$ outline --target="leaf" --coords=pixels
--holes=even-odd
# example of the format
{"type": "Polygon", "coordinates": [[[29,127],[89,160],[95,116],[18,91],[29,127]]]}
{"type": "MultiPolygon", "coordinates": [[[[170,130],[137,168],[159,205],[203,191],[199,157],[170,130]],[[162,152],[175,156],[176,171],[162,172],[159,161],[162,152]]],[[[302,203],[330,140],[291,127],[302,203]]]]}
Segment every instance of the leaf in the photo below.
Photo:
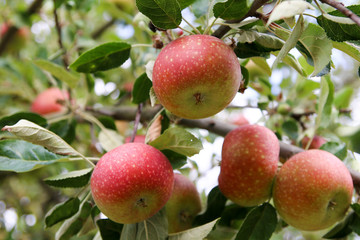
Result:
{"type": "MultiPolygon", "coordinates": [[[[304,30],[304,20],[302,15],[301,15],[298,20],[296,25],[295,25],[294,29],[285,43],[278,54],[272,66],[272,69],[274,69],[287,55],[291,49],[295,47],[301,35],[304,30]]],[[[284,3],[286,2],[281,2],[284,3]]]]}
{"type": "Polygon", "coordinates": [[[55,77],[64,82],[71,88],[75,88],[77,85],[80,79],[80,77],[68,71],[63,67],[61,66],[46,60],[40,59],[39,60],[35,60],[34,63],[36,65],[40,68],[48,72],[55,77]]]}
{"type": "Polygon", "coordinates": [[[185,165],[187,162],[187,157],[183,155],[167,149],[161,151],[168,159],[171,164],[173,169],[178,169],[185,165]]]}
{"type": "Polygon", "coordinates": [[[326,142],[319,148],[326,151],[327,151],[331,153],[340,159],[343,160],[347,157],[347,151],[346,144],[343,142],[326,142]]]}
{"type": "Polygon", "coordinates": [[[236,204],[229,204],[231,205],[227,205],[223,212],[222,212],[220,220],[218,223],[218,225],[220,225],[232,227],[234,220],[240,220],[245,218],[250,210],[252,209],[250,208],[242,207],[236,204]]]}
{"type": "Polygon", "coordinates": [[[86,168],[88,169],[76,170],[78,171],[73,171],[63,174],[55,176],[54,176],[44,179],[44,182],[49,185],[54,187],[67,188],[78,188],[86,186],[89,182],[93,168],[86,168]]]}
{"type": "Polygon", "coordinates": [[[332,43],[334,48],[335,48],[345,53],[356,60],[360,62],[360,52],[359,48],[356,48],[354,44],[349,43],[345,42],[339,42],[333,41],[332,43]]]}
{"type": "Polygon", "coordinates": [[[183,9],[187,7],[196,1],[197,0],[177,0],[179,4],[181,9],[183,9]]]}
{"type": "Polygon", "coordinates": [[[80,204],[80,200],[77,198],[71,198],[66,201],[58,204],[56,205],[46,214],[45,219],[45,226],[48,228],[64,220],[69,218],[78,212],[80,204]]]}
{"type": "Polygon", "coordinates": [[[49,130],[57,135],[70,144],[75,138],[75,130],[77,123],[75,119],[70,119],[66,120],[62,120],[57,122],[52,123],[48,128],[49,130]]]}
{"type": "Polygon", "coordinates": [[[211,231],[219,219],[219,218],[213,221],[198,227],[193,228],[188,230],[177,233],[171,234],[169,234],[169,240],[194,240],[205,239],[206,237],[211,231]]]}
{"type": "Polygon", "coordinates": [[[180,5],[176,0],[136,0],[136,4],[140,12],[144,14],[145,16],[149,17],[153,24],[159,28],[164,29],[170,29],[177,28],[180,24],[182,19],[180,5]]]}
{"type": "Polygon", "coordinates": [[[336,239],[343,238],[350,234],[352,231],[352,230],[349,225],[353,220],[356,214],[355,213],[351,213],[342,221],[333,227],[329,232],[325,234],[322,238],[329,239],[336,239]]]}
{"type": "Polygon", "coordinates": [[[153,87],[151,87],[149,93],[151,105],[153,108],[156,104],[160,103],[159,102],[156,95],[154,90],[153,87]]]}
{"type": "MultiPolygon", "coordinates": [[[[340,11],[336,10],[328,13],[329,14],[320,15],[317,19],[318,24],[324,29],[328,37],[332,40],[339,42],[347,41],[352,40],[360,40],[360,30],[359,26],[355,24],[352,20],[346,17],[340,12],[340,11]]],[[[359,16],[360,14],[360,5],[356,5],[352,6],[347,6],[348,9],[359,16]]]]}
{"type": "Polygon", "coordinates": [[[320,27],[314,24],[310,23],[301,36],[299,40],[311,56],[314,66],[314,71],[311,76],[315,76],[323,70],[328,64],[331,60],[332,41],[328,39],[326,35],[324,30],[320,27]]]}
{"type": "Polygon", "coordinates": [[[146,73],[143,73],[141,76],[136,79],[132,93],[132,102],[136,104],[140,104],[140,103],[144,102],[149,99],[149,93],[152,86],[152,84],[151,80],[147,77],[146,73]]]}
{"type": "Polygon", "coordinates": [[[150,218],[141,222],[133,224],[125,224],[123,228],[120,240],[141,240],[145,239],[158,240],[165,240],[168,235],[168,224],[166,215],[165,208],[164,208],[150,218]],[[148,238],[146,238],[145,225],[146,224],[147,231],[148,235],[148,238]]]}
{"type": "Polygon", "coordinates": [[[296,15],[302,14],[305,10],[310,9],[314,9],[314,7],[310,4],[305,1],[293,0],[291,1],[283,1],[274,8],[271,13],[267,22],[266,26],[268,26],[273,22],[281,19],[288,18],[292,17],[296,15]]]}
{"type": "Polygon", "coordinates": [[[0,170],[4,171],[25,172],[34,170],[60,161],[64,161],[69,160],[61,156],[50,152],[41,146],[35,145],[31,143],[21,140],[16,140],[12,139],[10,140],[6,140],[0,141],[0,170]]]}
{"type": "Polygon", "coordinates": [[[324,77],[321,79],[320,86],[321,91],[320,94],[317,109],[316,125],[315,125],[317,130],[320,127],[326,128],[330,122],[330,117],[332,110],[332,106],[334,95],[334,86],[330,79],[328,77],[324,77]]]}
{"type": "Polygon", "coordinates": [[[124,137],[119,134],[118,132],[111,129],[103,129],[99,134],[99,141],[102,147],[105,151],[109,151],[123,144],[124,142],[124,137]]]}
{"type": "Polygon", "coordinates": [[[11,125],[16,124],[19,120],[24,119],[28,120],[37,124],[43,127],[45,127],[47,124],[47,120],[41,116],[37,114],[29,112],[19,112],[8,116],[4,117],[0,119],[0,129],[1,129],[6,125],[11,125]]]}
{"type": "Polygon", "coordinates": [[[246,15],[250,8],[249,7],[247,3],[247,1],[241,0],[227,0],[229,1],[216,3],[213,8],[213,12],[215,17],[217,18],[221,18],[227,20],[241,19],[242,18],[246,15]]]}
{"type": "Polygon", "coordinates": [[[208,195],[206,211],[202,214],[197,216],[196,217],[194,221],[194,225],[199,226],[205,224],[218,218],[221,217],[222,213],[225,208],[225,206],[227,199],[221,192],[218,186],[217,186],[212,189],[208,195]]]}
{"type": "Polygon", "coordinates": [[[63,155],[76,155],[80,154],[62,139],[58,136],[52,132],[38,125],[27,120],[22,119],[14,125],[10,126],[6,126],[2,129],[10,132],[26,141],[43,146],[53,152],[63,155]]]}
{"type": "Polygon", "coordinates": [[[85,201],[83,202],[82,202],[80,206],[80,210],[72,217],[64,222],[58,230],[55,235],[55,240],[67,240],[78,233],[89,216],[91,212],[91,205],[89,202],[85,201]]]}
{"type": "Polygon", "coordinates": [[[187,156],[192,156],[199,153],[203,147],[201,141],[193,135],[187,131],[182,128],[176,127],[166,129],[162,135],[148,144],[160,150],[168,149],[180,154],[187,156]]]}
{"type": "Polygon", "coordinates": [[[146,74],[148,78],[152,81],[152,78],[153,70],[155,62],[154,60],[150,60],[145,66],[146,70],[146,74]]]}
{"type": "Polygon", "coordinates": [[[286,120],[282,125],[282,129],[286,134],[289,138],[296,141],[298,137],[299,130],[297,122],[294,120],[286,120]]]}
{"type": "Polygon", "coordinates": [[[114,222],[109,219],[100,219],[96,221],[97,226],[98,226],[101,236],[102,239],[120,239],[121,233],[124,225],[114,222]]]}
{"type": "Polygon", "coordinates": [[[240,228],[235,240],[245,240],[249,239],[260,240],[266,240],[270,239],[271,235],[275,230],[277,223],[277,218],[276,211],[274,207],[268,203],[265,203],[258,207],[257,207],[250,211],[240,228]]]}
{"type": "Polygon", "coordinates": [[[351,209],[353,209],[356,214],[360,217],[360,204],[359,203],[355,203],[350,205],[351,209]]]}
{"type": "Polygon", "coordinates": [[[70,65],[70,68],[78,72],[89,73],[93,73],[95,72],[108,70],[120,66],[129,58],[130,54],[131,45],[124,42],[109,42],[96,47],[83,53],[78,59],[70,65]]]}

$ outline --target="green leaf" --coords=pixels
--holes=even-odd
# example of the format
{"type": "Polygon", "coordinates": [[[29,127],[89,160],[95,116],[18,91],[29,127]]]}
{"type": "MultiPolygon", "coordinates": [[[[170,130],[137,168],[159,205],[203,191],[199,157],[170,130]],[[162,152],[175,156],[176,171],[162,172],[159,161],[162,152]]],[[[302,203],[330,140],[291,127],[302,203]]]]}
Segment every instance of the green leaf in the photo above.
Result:
{"type": "Polygon", "coordinates": [[[22,140],[16,140],[12,139],[10,140],[6,140],[0,141],[0,170],[4,171],[25,172],[37,169],[44,166],[52,164],[56,162],[69,160],[63,156],[52,153],[40,146],[29,143],[22,140]]]}
{"type": "Polygon", "coordinates": [[[187,162],[187,157],[183,155],[167,149],[160,151],[167,157],[171,164],[173,169],[178,169],[185,165],[187,162]]]}
{"type": "Polygon", "coordinates": [[[221,192],[218,186],[215,186],[210,192],[208,196],[207,202],[207,206],[206,211],[202,214],[195,217],[194,224],[195,226],[199,226],[205,224],[218,218],[221,217],[222,213],[225,208],[225,206],[227,199],[221,192]]]}
{"type": "Polygon", "coordinates": [[[54,176],[44,179],[44,182],[49,185],[54,187],[67,188],[78,188],[86,186],[89,182],[93,168],[86,168],[88,169],[76,170],[78,171],[73,171],[63,174],[55,176],[54,176]]]}
{"type": "MultiPolygon", "coordinates": [[[[278,54],[272,66],[272,69],[274,69],[287,55],[291,49],[295,47],[301,35],[304,30],[304,20],[302,15],[301,15],[298,20],[294,28],[294,29],[285,43],[278,54]]],[[[283,2],[279,4],[282,4],[287,2],[283,2]]]]}
{"type": "Polygon", "coordinates": [[[338,143],[340,142],[326,142],[319,148],[321,149],[329,152],[333,154],[340,159],[343,160],[347,157],[347,150],[346,145],[344,142],[338,143]]]}
{"type": "Polygon", "coordinates": [[[145,239],[158,240],[165,240],[168,235],[168,224],[166,215],[165,208],[164,208],[150,218],[141,222],[133,224],[125,224],[122,231],[120,240],[141,240],[145,239]],[[146,238],[145,225],[146,224],[147,231],[148,235],[148,238],[146,238]]]}
{"type": "Polygon", "coordinates": [[[355,204],[351,204],[350,206],[359,217],[360,217],[360,204],[358,203],[353,203],[355,204]]]}
{"type": "Polygon", "coordinates": [[[75,119],[70,119],[66,120],[62,120],[57,122],[52,123],[48,128],[49,130],[57,135],[70,144],[75,138],[75,130],[77,123],[75,119]]]}
{"type": "Polygon", "coordinates": [[[283,1],[281,2],[277,5],[275,7],[272,11],[270,15],[266,25],[268,26],[273,22],[281,19],[288,18],[292,17],[296,15],[302,14],[305,10],[310,9],[314,9],[314,7],[310,4],[305,1],[298,0],[295,0],[291,1],[283,1]]]}
{"type": "Polygon", "coordinates": [[[150,98],[149,93],[152,86],[152,83],[150,79],[148,78],[146,73],[143,73],[141,76],[136,79],[132,93],[132,102],[136,104],[138,104],[144,102],[150,98]]]}
{"type": "Polygon", "coordinates": [[[334,48],[335,48],[345,53],[350,56],[356,60],[360,62],[360,51],[359,49],[355,47],[355,45],[350,43],[344,42],[339,42],[333,41],[332,43],[334,48]]]}
{"type": "Polygon", "coordinates": [[[108,116],[99,116],[98,119],[104,126],[105,128],[113,130],[117,130],[117,128],[115,122],[113,118],[108,116]]]}
{"type": "Polygon", "coordinates": [[[282,129],[289,138],[296,141],[298,137],[299,130],[297,122],[294,120],[286,120],[282,125],[282,129]]]}
{"type": "Polygon", "coordinates": [[[335,93],[334,102],[335,107],[338,109],[344,109],[348,107],[349,107],[354,92],[354,88],[349,86],[344,86],[344,87],[339,90],[339,91],[335,93]]]}
{"type": "Polygon", "coordinates": [[[236,204],[229,204],[231,205],[227,205],[223,212],[222,212],[220,220],[218,223],[218,225],[220,225],[232,227],[237,227],[233,225],[235,221],[233,220],[241,220],[245,218],[250,210],[252,209],[250,208],[248,208],[242,207],[236,204]]]}
{"type": "Polygon", "coordinates": [[[180,154],[187,156],[192,156],[199,153],[203,147],[201,141],[193,135],[187,131],[182,128],[177,127],[173,127],[166,130],[156,139],[148,144],[160,150],[168,149],[180,154]]]}
{"type": "Polygon", "coordinates": [[[19,120],[24,119],[28,120],[37,124],[43,127],[46,127],[47,123],[47,120],[41,116],[37,114],[29,112],[20,112],[4,117],[0,119],[0,129],[7,125],[11,125],[16,124],[19,120]]]}
{"type": "Polygon", "coordinates": [[[268,240],[271,236],[275,230],[277,223],[277,218],[276,211],[274,207],[268,203],[264,203],[264,204],[251,210],[245,219],[235,239],[236,240],[245,240],[249,239],[254,240],[268,240]]]}
{"type": "Polygon", "coordinates": [[[349,226],[358,236],[360,233],[360,219],[358,215],[357,214],[355,215],[354,216],[352,220],[349,224],[349,226]]]}
{"type": "Polygon", "coordinates": [[[320,94],[317,108],[316,127],[317,130],[320,127],[326,128],[329,125],[330,121],[330,117],[332,110],[332,105],[334,97],[334,86],[329,77],[324,77],[321,79],[320,86],[321,91],[320,94]]]}
{"type": "Polygon", "coordinates": [[[72,217],[64,222],[58,230],[55,235],[55,240],[67,240],[76,235],[82,228],[85,222],[89,216],[91,212],[91,203],[85,201],[81,203],[80,210],[72,217]]]}
{"type": "Polygon", "coordinates": [[[180,25],[182,18],[181,11],[179,3],[175,0],[136,0],[136,4],[140,12],[144,14],[145,16],[149,17],[153,24],[159,28],[164,29],[171,29],[176,28],[180,25]]]}
{"type": "Polygon", "coordinates": [[[343,238],[350,234],[352,231],[352,230],[349,225],[350,225],[351,222],[353,222],[355,216],[356,218],[356,215],[353,211],[353,213],[349,214],[345,219],[336,225],[327,233],[323,236],[323,238],[328,239],[338,239],[343,238]]]}
{"type": "Polygon", "coordinates": [[[105,71],[120,66],[129,58],[130,54],[131,45],[124,42],[109,42],[96,47],[83,53],[77,60],[70,65],[70,68],[78,72],[89,73],[93,73],[99,71],[105,71]]]}
{"type": "Polygon", "coordinates": [[[208,223],[201,226],[196,227],[188,230],[177,233],[171,234],[169,234],[169,240],[194,240],[205,239],[206,237],[211,231],[219,219],[219,218],[213,221],[208,223]]]}
{"type": "Polygon", "coordinates": [[[55,77],[64,82],[71,88],[75,88],[77,85],[80,79],[80,77],[68,71],[63,67],[49,61],[40,59],[41,60],[35,60],[34,63],[36,65],[40,68],[48,72],[55,77]]]}
{"type": "Polygon", "coordinates": [[[71,198],[66,201],[58,204],[56,205],[46,214],[45,219],[45,225],[47,228],[52,226],[62,221],[71,217],[78,212],[80,205],[80,200],[77,198],[71,198]]]}
{"type": "Polygon", "coordinates": [[[244,17],[247,13],[249,11],[249,7],[247,3],[247,1],[243,0],[227,0],[229,1],[216,3],[213,8],[213,12],[215,17],[217,18],[221,18],[227,20],[240,19],[244,17]]]}
{"type": "Polygon", "coordinates": [[[98,226],[101,236],[102,239],[120,239],[121,233],[124,225],[114,222],[109,219],[100,219],[96,221],[97,226],[98,226]]]}
{"type": "Polygon", "coordinates": [[[34,123],[27,120],[22,119],[14,125],[10,126],[5,126],[2,130],[6,130],[23,139],[29,142],[43,146],[53,152],[64,155],[76,155],[80,154],[62,139],[58,136],[52,132],[34,123]]]}
{"type": "Polygon", "coordinates": [[[111,129],[103,129],[99,134],[99,141],[101,145],[101,146],[104,150],[109,151],[123,144],[124,142],[124,137],[119,134],[118,132],[111,129]]]}
{"type": "MultiPolygon", "coordinates": [[[[329,14],[320,15],[317,19],[318,24],[326,31],[327,36],[331,39],[335,41],[340,42],[351,40],[360,40],[360,29],[358,25],[357,25],[351,20],[343,15],[340,11],[336,10],[328,13],[329,14]]],[[[356,5],[352,6],[347,6],[348,9],[359,16],[360,16],[360,5],[356,5]]]]}

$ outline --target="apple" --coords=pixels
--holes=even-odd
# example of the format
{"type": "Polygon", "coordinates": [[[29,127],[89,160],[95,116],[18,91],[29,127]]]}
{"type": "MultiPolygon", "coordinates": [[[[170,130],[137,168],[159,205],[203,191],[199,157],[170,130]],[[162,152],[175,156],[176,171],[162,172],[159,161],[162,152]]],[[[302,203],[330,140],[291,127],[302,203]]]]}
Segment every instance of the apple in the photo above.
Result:
{"type": "Polygon", "coordinates": [[[124,224],[128,224],[140,222],[152,216],[165,206],[170,197],[173,188],[174,178],[173,168],[167,158],[158,150],[152,146],[141,143],[126,143],[110,151],[103,155],[95,167],[91,177],[90,184],[92,195],[95,202],[100,211],[113,221],[124,224]]]}
{"type": "Polygon", "coordinates": [[[220,191],[229,199],[235,203],[241,206],[247,207],[259,205],[267,200],[271,197],[271,190],[274,178],[277,172],[280,148],[278,140],[275,134],[269,129],[265,127],[257,125],[244,125],[229,132],[225,137],[222,149],[222,159],[220,167],[220,174],[218,179],[220,191]]]}
{"type": "MultiPolygon", "coordinates": [[[[146,136],[144,135],[136,135],[134,139],[134,142],[145,143],[145,140],[146,136]]],[[[125,138],[125,143],[129,143],[131,139],[131,136],[129,136],[125,138]]]]}
{"type": "Polygon", "coordinates": [[[62,112],[66,110],[65,106],[59,103],[59,101],[63,101],[69,99],[69,95],[67,91],[63,91],[58,88],[52,87],[54,88],[49,88],[39,94],[34,100],[31,106],[31,111],[35,113],[37,113],[41,115],[45,115],[62,112]]]}
{"type": "Polygon", "coordinates": [[[237,115],[234,119],[232,119],[231,123],[236,125],[241,126],[245,125],[250,124],[248,120],[243,114],[241,114],[237,115]]]}
{"type": "MultiPolygon", "coordinates": [[[[309,149],[318,149],[324,144],[328,141],[321,136],[315,135],[312,140],[312,141],[309,146],[309,149]]],[[[302,139],[301,143],[303,148],[306,148],[308,144],[311,139],[307,136],[306,136],[302,139]]]]}
{"type": "Polygon", "coordinates": [[[219,39],[208,35],[192,35],[179,38],[171,42],[164,47],[158,56],[154,65],[152,78],[154,91],[160,103],[168,110],[179,117],[191,119],[197,119],[211,116],[221,111],[232,101],[239,88],[242,77],[240,65],[238,60],[232,49],[219,39]]]}
{"type": "MultiPolygon", "coordinates": [[[[22,27],[20,28],[19,28],[15,34],[15,35],[11,40],[7,46],[6,53],[13,53],[17,52],[22,48],[24,47],[29,38],[30,33],[28,28],[26,27],[22,27]]],[[[0,26],[0,38],[3,38],[11,27],[12,27],[12,23],[6,22],[0,26]]]]}
{"type": "Polygon", "coordinates": [[[173,233],[183,231],[191,228],[193,221],[195,217],[201,210],[201,203],[200,196],[197,190],[195,185],[186,177],[178,173],[174,173],[174,187],[170,198],[165,207],[168,221],[168,232],[173,233]]]}
{"type": "Polygon", "coordinates": [[[353,191],[353,182],[350,174],[344,163],[331,153],[322,150],[314,149],[295,154],[281,167],[275,182],[273,192],[273,198],[275,206],[279,214],[287,223],[300,230],[312,231],[324,229],[329,227],[344,217],[350,205],[353,191]]]}

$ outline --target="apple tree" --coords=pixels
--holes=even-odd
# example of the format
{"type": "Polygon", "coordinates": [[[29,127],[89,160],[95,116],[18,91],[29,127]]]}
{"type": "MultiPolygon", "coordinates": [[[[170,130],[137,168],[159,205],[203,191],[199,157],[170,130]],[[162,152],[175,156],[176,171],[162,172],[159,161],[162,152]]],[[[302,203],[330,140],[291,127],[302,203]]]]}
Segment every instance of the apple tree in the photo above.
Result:
{"type": "Polygon", "coordinates": [[[142,239],[151,240],[170,239],[309,239],[356,239],[360,233],[360,207],[359,203],[360,177],[360,80],[360,6],[358,1],[310,0],[208,0],[55,0],[9,1],[0,1],[0,180],[0,239],[142,239]]]}

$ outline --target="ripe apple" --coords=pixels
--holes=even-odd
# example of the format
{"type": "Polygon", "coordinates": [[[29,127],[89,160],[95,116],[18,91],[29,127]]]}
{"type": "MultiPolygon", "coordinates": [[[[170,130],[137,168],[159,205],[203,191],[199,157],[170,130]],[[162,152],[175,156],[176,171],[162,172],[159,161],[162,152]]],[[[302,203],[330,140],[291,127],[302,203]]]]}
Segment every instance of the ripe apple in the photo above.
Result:
{"type": "Polygon", "coordinates": [[[171,196],[169,200],[166,204],[166,211],[168,222],[168,232],[173,233],[183,231],[191,228],[193,221],[195,217],[201,210],[201,202],[200,197],[195,185],[186,177],[178,173],[174,173],[174,187],[171,196]]]}
{"type": "Polygon", "coordinates": [[[160,151],[149,145],[142,143],[126,143],[104,154],[97,164],[92,174],[90,183],[92,195],[94,200],[101,212],[105,214],[110,219],[116,222],[126,224],[134,223],[142,221],[152,216],[160,210],[166,203],[170,197],[173,187],[174,179],[174,175],[172,167],[169,161],[160,151]]]}
{"type": "Polygon", "coordinates": [[[281,168],[275,181],[273,192],[273,198],[275,206],[280,216],[289,224],[300,230],[312,231],[324,229],[329,227],[344,217],[351,202],[353,190],[353,182],[350,174],[344,163],[340,161],[337,157],[328,152],[321,150],[315,149],[299,153],[291,157],[281,168]]]}
{"type": "Polygon", "coordinates": [[[69,99],[69,95],[67,91],[62,91],[58,88],[52,87],[54,88],[49,88],[39,94],[35,99],[32,104],[31,109],[32,112],[37,113],[41,115],[46,115],[48,114],[61,112],[66,110],[65,106],[59,103],[59,101],[65,101],[63,100],[69,99]]]}
{"type": "MultiPolygon", "coordinates": [[[[312,140],[312,141],[309,146],[309,149],[318,149],[324,144],[328,141],[321,136],[315,135],[312,140]]],[[[301,143],[303,148],[307,148],[306,147],[311,139],[307,136],[306,136],[302,139],[301,143]]]]}
{"type": "Polygon", "coordinates": [[[156,60],[154,65],[152,78],[154,91],[161,104],[168,110],[179,117],[191,119],[197,119],[211,116],[221,111],[231,102],[238,90],[242,78],[240,64],[235,54],[232,49],[219,39],[208,35],[192,35],[179,38],[171,42],[161,51],[156,60]]]}
{"type": "Polygon", "coordinates": [[[245,125],[233,130],[226,135],[224,141],[222,148],[222,159],[220,167],[220,174],[218,179],[220,191],[229,199],[235,203],[242,206],[247,207],[259,205],[271,197],[271,189],[274,178],[277,172],[280,148],[278,140],[275,134],[269,129],[265,127],[257,125],[245,125]]]}
{"type": "MultiPolygon", "coordinates": [[[[145,143],[145,140],[146,136],[144,135],[136,135],[134,139],[134,142],[145,143]]],[[[125,138],[125,143],[129,143],[131,139],[131,136],[129,136],[125,138]]]]}
{"type": "Polygon", "coordinates": [[[248,120],[243,114],[240,114],[238,115],[231,121],[233,125],[234,124],[240,126],[241,126],[245,125],[250,124],[248,120]]]}

